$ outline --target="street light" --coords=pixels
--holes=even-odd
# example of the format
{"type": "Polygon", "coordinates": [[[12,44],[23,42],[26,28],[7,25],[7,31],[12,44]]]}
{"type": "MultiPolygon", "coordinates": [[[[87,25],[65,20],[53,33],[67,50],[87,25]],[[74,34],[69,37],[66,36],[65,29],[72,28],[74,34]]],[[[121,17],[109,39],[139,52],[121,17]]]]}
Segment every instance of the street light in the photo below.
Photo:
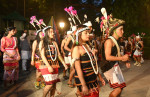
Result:
{"type": "Polygon", "coordinates": [[[59,25],[62,31],[62,35],[64,35],[63,30],[63,29],[65,25],[65,23],[64,22],[60,22],[59,25]]]}
{"type": "Polygon", "coordinates": [[[64,22],[60,22],[59,24],[61,29],[63,29],[65,25],[65,23],[64,22]]]}

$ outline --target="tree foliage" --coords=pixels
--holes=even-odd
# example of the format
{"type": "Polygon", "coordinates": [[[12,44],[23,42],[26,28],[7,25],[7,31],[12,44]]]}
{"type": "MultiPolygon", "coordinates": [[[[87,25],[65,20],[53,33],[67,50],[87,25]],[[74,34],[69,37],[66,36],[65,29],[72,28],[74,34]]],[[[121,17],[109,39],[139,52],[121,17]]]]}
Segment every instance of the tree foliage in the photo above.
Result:
{"type": "Polygon", "coordinates": [[[101,33],[100,32],[99,25],[94,22],[94,20],[97,16],[101,17],[101,13],[100,10],[103,6],[104,7],[107,9],[108,14],[112,13],[114,17],[122,19],[126,21],[125,30],[125,32],[129,32],[131,33],[127,33],[127,36],[133,33],[138,28],[142,27],[146,28],[150,28],[150,18],[149,20],[150,14],[150,0],[83,0],[86,2],[82,2],[82,0],[0,0],[0,15],[6,15],[14,11],[17,11],[24,16],[24,1],[25,3],[25,16],[28,20],[30,17],[30,16],[35,15],[39,18],[43,18],[46,22],[49,22],[51,16],[54,16],[56,22],[63,20],[69,25],[67,18],[68,17],[69,17],[65,11],[64,13],[64,9],[65,7],[74,6],[78,13],[78,14],[82,21],[83,20],[83,16],[85,13],[87,14],[89,19],[93,22],[94,28],[97,29],[96,33],[97,35],[101,33]]]}

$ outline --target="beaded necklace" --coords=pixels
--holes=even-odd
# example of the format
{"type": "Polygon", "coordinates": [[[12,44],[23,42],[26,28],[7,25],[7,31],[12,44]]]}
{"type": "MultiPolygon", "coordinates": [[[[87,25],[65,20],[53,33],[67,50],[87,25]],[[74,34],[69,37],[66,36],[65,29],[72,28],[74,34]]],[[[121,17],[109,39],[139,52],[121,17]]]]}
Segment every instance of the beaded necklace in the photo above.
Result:
{"type": "Polygon", "coordinates": [[[88,55],[90,59],[91,64],[95,74],[98,74],[98,68],[97,61],[95,57],[94,55],[94,58],[96,62],[96,66],[97,70],[95,70],[93,63],[92,58],[90,54],[87,49],[86,49],[84,45],[82,45],[82,46],[88,55]]]}
{"type": "Polygon", "coordinates": [[[53,59],[50,49],[50,45],[48,45],[49,53],[52,60],[53,61],[55,61],[57,57],[57,50],[55,45],[52,41],[53,46],[55,49],[55,58],[53,59]]]}

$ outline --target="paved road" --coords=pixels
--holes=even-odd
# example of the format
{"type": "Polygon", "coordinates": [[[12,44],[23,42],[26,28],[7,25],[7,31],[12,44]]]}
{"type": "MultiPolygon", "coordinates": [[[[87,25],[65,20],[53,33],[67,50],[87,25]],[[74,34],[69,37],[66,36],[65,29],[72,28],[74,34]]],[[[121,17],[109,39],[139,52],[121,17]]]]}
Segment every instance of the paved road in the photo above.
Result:
{"type": "MultiPolygon", "coordinates": [[[[127,85],[126,89],[125,87],[121,95],[121,97],[150,97],[150,60],[146,60],[144,64],[140,67],[133,66],[133,62],[131,62],[132,65],[130,69],[127,69],[122,63],[121,67],[124,76],[127,84],[127,85]]],[[[23,76],[21,72],[20,78],[17,84],[9,88],[11,89],[7,90],[3,90],[2,85],[0,88],[0,97],[42,97],[42,93],[43,91],[42,89],[38,90],[37,91],[34,87],[35,75],[35,70],[32,71],[32,72],[23,76]]],[[[60,76],[61,82],[57,84],[57,89],[63,94],[59,95],[55,94],[57,95],[54,97],[75,97],[76,88],[69,88],[67,85],[67,81],[65,81],[62,77],[62,73],[60,73],[60,76]]],[[[112,91],[107,82],[106,86],[101,87],[100,96],[101,97],[108,97],[109,93],[112,91]]]]}

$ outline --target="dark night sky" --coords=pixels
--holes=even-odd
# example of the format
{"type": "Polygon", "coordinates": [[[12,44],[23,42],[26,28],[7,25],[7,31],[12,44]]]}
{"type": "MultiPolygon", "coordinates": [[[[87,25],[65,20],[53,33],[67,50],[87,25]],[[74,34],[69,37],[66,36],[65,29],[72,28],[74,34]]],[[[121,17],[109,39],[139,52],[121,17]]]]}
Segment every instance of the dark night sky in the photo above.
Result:
{"type": "MultiPolygon", "coordinates": [[[[149,20],[150,12],[150,8],[148,7],[150,3],[150,0],[145,0],[147,1],[141,0],[138,1],[140,2],[135,2],[135,0],[129,0],[131,1],[125,0],[25,0],[26,1],[25,12],[25,17],[28,21],[29,23],[29,18],[34,15],[36,15],[38,19],[43,18],[46,23],[48,23],[52,15],[53,16],[54,16],[57,26],[60,21],[64,21],[66,24],[65,30],[69,29],[69,23],[67,19],[69,16],[64,10],[65,7],[68,7],[72,5],[77,11],[80,19],[83,20],[83,15],[87,13],[88,17],[92,22],[96,30],[100,32],[99,25],[94,22],[94,20],[97,16],[101,17],[101,13],[100,10],[103,6],[104,7],[108,10],[107,11],[109,15],[112,11],[114,13],[115,17],[125,19],[127,22],[127,26],[130,26],[126,29],[131,30],[133,25],[135,27],[137,26],[149,28],[150,27],[149,20]],[[37,1],[39,2],[34,2],[37,1]]],[[[15,11],[19,12],[23,17],[24,15],[24,0],[4,0],[0,0],[0,16],[5,16],[15,11]]]]}

